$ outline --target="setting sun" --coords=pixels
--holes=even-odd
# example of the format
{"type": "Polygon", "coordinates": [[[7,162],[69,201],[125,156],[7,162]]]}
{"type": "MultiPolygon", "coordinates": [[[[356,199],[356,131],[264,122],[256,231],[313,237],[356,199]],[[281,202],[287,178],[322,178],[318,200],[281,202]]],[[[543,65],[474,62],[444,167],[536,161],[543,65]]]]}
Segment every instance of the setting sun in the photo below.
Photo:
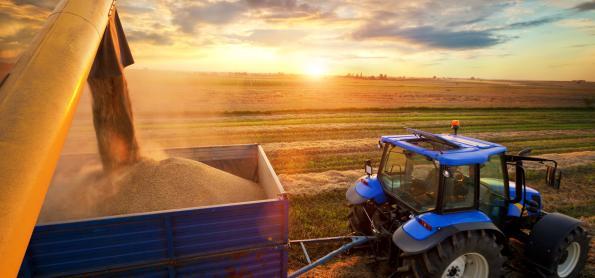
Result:
{"type": "Polygon", "coordinates": [[[310,76],[317,77],[322,76],[328,74],[328,69],[327,65],[324,61],[318,60],[313,60],[306,64],[304,68],[304,73],[310,76]]]}

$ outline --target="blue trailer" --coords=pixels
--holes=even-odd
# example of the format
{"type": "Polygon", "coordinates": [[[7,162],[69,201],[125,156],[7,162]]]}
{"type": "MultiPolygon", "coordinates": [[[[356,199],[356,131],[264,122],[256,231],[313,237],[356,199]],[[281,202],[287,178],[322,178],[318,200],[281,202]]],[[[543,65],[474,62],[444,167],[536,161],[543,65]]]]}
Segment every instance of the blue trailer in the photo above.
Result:
{"type": "MultiPolygon", "coordinates": [[[[260,145],[240,145],[171,149],[165,151],[171,156],[193,159],[242,177],[258,182],[266,192],[267,198],[255,201],[106,217],[40,225],[35,228],[19,273],[19,277],[54,277],[58,276],[111,277],[221,277],[226,276],[287,277],[288,211],[288,202],[285,192],[260,145]]],[[[68,165],[69,156],[63,156],[60,165],[68,165]]],[[[96,159],[91,155],[87,159],[96,159]]]]}

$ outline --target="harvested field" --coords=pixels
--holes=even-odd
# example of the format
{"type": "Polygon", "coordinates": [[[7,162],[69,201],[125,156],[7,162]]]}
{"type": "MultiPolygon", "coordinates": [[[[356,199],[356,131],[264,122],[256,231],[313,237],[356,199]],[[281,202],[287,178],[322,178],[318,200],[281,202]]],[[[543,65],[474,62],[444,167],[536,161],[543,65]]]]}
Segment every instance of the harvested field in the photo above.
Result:
{"type": "MultiPolygon", "coordinates": [[[[363,174],[363,161],[370,158],[376,168],[381,157],[376,145],[379,136],[404,133],[404,127],[419,128],[433,132],[449,132],[450,119],[461,120],[461,134],[503,144],[513,153],[527,147],[533,148],[533,154],[557,159],[564,171],[561,191],[555,191],[541,185],[543,176],[536,174],[530,184],[543,192],[546,210],[563,212],[583,220],[594,229],[595,185],[593,157],[595,150],[595,83],[581,84],[566,82],[437,80],[423,79],[407,79],[395,81],[377,81],[330,78],[315,82],[293,76],[208,76],[197,74],[130,71],[128,77],[140,146],[145,146],[143,153],[164,148],[253,143],[261,143],[281,181],[290,194],[290,239],[343,235],[350,232],[346,220],[348,210],[344,197],[345,189],[363,174]]],[[[91,118],[89,94],[84,93],[63,153],[97,152],[91,118]]],[[[374,277],[383,266],[368,260],[365,254],[357,253],[344,256],[313,272],[312,277],[374,277]]],[[[298,248],[290,251],[290,269],[296,269],[306,262],[298,248]]],[[[584,275],[595,278],[595,250],[591,249],[591,258],[584,275]]],[[[331,247],[314,248],[312,255],[321,255],[331,247]]]]}
{"type": "MultiPolygon", "coordinates": [[[[419,78],[395,80],[364,80],[330,77],[315,81],[302,76],[282,75],[253,75],[243,76],[221,75],[209,75],[197,73],[141,70],[127,70],[126,74],[130,88],[135,117],[141,117],[157,115],[171,117],[182,115],[219,114],[223,112],[252,111],[306,110],[368,108],[427,107],[480,107],[484,108],[501,107],[584,107],[592,104],[595,83],[589,82],[578,84],[572,82],[552,81],[501,81],[453,79],[447,80],[438,80],[419,78]],[[170,101],[163,101],[165,94],[170,101]]],[[[91,107],[80,107],[86,110],[91,107]]]]}
{"type": "Polygon", "coordinates": [[[70,220],[174,209],[258,200],[266,197],[263,190],[257,183],[247,180],[196,161],[182,158],[169,158],[159,161],[150,159],[146,159],[120,172],[107,177],[103,176],[100,171],[90,171],[83,175],[61,177],[55,181],[47,195],[39,222],[49,222],[70,220]]]}
{"type": "Polygon", "coordinates": [[[324,172],[314,173],[288,174],[283,174],[279,175],[279,178],[284,187],[287,192],[293,195],[314,195],[321,192],[339,189],[345,190],[355,182],[359,178],[364,175],[363,170],[357,169],[359,170],[352,170],[340,171],[332,170],[324,172]]]}

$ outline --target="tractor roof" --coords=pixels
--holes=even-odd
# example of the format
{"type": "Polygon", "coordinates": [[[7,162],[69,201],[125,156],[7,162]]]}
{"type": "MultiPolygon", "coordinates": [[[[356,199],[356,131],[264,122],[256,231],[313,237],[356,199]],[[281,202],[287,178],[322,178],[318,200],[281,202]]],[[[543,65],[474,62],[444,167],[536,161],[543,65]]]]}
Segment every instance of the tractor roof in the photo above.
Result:
{"type": "Polygon", "coordinates": [[[472,164],[482,164],[487,162],[489,156],[505,152],[507,148],[501,145],[473,138],[457,135],[435,134],[419,130],[407,129],[414,134],[408,135],[397,135],[381,136],[380,142],[391,144],[413,152],[418,153],[439,161],[443,165],[456,166],[472,164]]]}

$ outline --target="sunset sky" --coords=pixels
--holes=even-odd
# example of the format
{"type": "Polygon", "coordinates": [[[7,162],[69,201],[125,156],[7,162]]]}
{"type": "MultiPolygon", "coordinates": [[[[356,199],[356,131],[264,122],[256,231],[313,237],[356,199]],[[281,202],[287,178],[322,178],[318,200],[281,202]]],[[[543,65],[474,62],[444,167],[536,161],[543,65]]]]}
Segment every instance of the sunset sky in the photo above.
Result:
{"type": "MultiPolygon", "coordinates": [[[[272,72],[326,74],[364,73],[377,75],[383,73],[393,76],[421,76],[476,77],[502,79],[570,80],[577,79],[595,80],[595,1],[449,1],[441,0],[419,1],[383,1],[369,0],[347,1],[296,1],[252,0],[240,1],[120,0],[117,6],[136,61],[135,68],[195,71],[272,72]]],[[[11,63],[15,61],[19,54],[38,31],[57,2],[53,0],[0,0],[0,61],[11,63]]]]}

